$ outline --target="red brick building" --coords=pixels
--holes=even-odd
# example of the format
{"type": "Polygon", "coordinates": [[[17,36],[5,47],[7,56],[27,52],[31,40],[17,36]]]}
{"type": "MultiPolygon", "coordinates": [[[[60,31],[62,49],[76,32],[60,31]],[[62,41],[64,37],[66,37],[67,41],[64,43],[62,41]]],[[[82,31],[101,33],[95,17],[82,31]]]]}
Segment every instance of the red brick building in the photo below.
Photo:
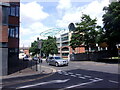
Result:
{"type": "Polygon", "coordinates": [[[10,0],[11,2],[10,2],[6,0],[6,2],[0,2],[0,53],[2,57],[2,60],[0,60],[1,65],[2,64],[0,68],[2,69],[2,75],[5,75],[9,73],[9,68],[16,67],[18,65],[18,61],[19,47],[19,15],[20,17],[19,13],[20,1],[18,0],[15,1],[17,2],[12,2],[13,1],[11,0],[10,0]]]}
{"type": "MultiPolygon", "coordinates": [[[[61,35],[58,39],[57,37],[57,41],[56,44],[57,42],[58,51],[58,55],[64,58],[68,58],[68,54],[69,55],[73,53],[73,48],[72,50],[71,46],[69,46],[72,34],[72,32],[68,32],[68,33],[61,34],[61,35]]],[[[85,51],[85,46],[81,46],[76,48],[75,49],[74,53],[84,53],[85,51]]]]}

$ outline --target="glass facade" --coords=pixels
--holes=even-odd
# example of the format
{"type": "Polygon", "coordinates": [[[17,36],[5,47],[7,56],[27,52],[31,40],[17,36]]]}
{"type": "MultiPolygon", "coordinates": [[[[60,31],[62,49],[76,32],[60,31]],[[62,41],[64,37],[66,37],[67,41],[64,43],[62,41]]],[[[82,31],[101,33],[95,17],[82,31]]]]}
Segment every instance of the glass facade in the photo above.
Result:
{"type": "Polygon", "coordinates": [[[67,35],[66,37],[62,37],[62,41],[65,41],[69,39],[69,37],[67,35]]]}
{"type": "Polygon", "coordinates": [[[0,42],[0,48],[7,48],[8,44],[5,42],[0,42]]]}
{"type": "Polygon", "coordinates": [[[8,25],[8,7],[2,7],[2,21],[3,25],[8,25]]]}
{"type": "Polygon", "coordinates": [[[10,14],[11,16],[15,16],[15,7],[10,7],[10,14]]]}
{"type": "Polygon", "coordinates": [[[8,35],[9,37],[18,38],[19,32],[19,27],[9,27],[8,31],[8,35]]]}
{"type": "Polygon", "coordinates": [[[8,10],[10,16],[17,16],[18,18],[19,14],[19,6],[11,6],[13,7],[9,7],[8,10]]]}

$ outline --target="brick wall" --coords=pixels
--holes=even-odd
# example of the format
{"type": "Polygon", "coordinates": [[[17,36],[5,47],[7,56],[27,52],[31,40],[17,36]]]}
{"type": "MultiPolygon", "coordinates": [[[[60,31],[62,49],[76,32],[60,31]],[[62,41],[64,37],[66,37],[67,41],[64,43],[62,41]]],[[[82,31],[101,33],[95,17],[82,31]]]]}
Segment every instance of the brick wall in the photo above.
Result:
{"type": "Polygon", "coordinates": [[[0,38],[0,42],[8,42],[8,26],[2,26],[2,30],[0,30],[0,37],[3,37],[1,38],[0,38]]]}
{"type": "Polygon", "coordinates": [[[19,48],[19,40],[16,38],[9,38],[8,42],[9,40],[8,44],[8,48],[19,48]]]}
{"type": "Polygon", "coordinates": [[[10,24],[19,25],[19,18],[18,17],[10,16],[9,17],[9,22],[8,23],[10,24]]]}

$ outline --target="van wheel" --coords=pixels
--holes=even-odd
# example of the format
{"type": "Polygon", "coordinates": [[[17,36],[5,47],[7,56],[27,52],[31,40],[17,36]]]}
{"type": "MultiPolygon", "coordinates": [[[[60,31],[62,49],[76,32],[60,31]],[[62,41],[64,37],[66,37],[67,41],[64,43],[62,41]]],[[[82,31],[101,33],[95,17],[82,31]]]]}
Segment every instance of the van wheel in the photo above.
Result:
{"type": "Polygon", "coordinates": [[[60,65],[57,63],[55,63],[55,66],[58,67],[60,65]]]}

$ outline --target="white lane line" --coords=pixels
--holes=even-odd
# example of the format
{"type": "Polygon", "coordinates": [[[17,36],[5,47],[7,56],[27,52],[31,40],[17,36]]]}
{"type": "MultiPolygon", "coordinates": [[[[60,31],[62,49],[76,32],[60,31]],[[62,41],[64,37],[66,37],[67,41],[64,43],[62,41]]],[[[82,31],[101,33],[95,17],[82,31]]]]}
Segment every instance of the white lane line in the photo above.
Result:
{"type": "Polygon", "coordinates": [[[66,71],[62,71],[64,75],[69,75],[66,71]]]}
{"type": "Polygon", "coordinates": [[[57,83],[64,83],[70,80],[71,79],[67,79],[63,80],[54,80],[46,82],[39,83],[31,85],[29,85],[18,87],[15,89],[19,89],[32,87],[40,85],[48,84],[57,83]]]}
{"type": "Polygon", "coordinates": [[[64,75],[70,75],[68,73],[64,73],[64,75]]]}
{"type": "Polygon", "coordinates": [[[102,79],[100,78],[93,78],[96,80],[102,79]]]}
{"type": "Polygon", "coordinates": [[[71,75],[69,76],[76,77],[76,75],[75,75],[71,75]]]}
{"type": "Polygon", "coordinates": [[[93,78],[95,79],[89,79],[89,80],[93,81],[100,80],[104,80],[100,78],[93,78]]]}
{"type": "Polygon", "coordinates": [[[77,78],[86,79],[85,77],[84,77],[79,77],[77,78]]]}
{"type": "Polygon", "coordinates": [[[74,73],[68,72],[68,74],[72,74],[74,73]]]}
{"type": "Polygon", "coordinates": [[[100,79],[98,80],[94,80],[89,82],[77,84],[77,85],[70,86],[62,89],[63,90],[73,88],[80,86],[86,85],[97,82],[102,81],[104,79],[100,79]]]}
{"type": "Polygon", "coordinates": [[[75,74],[79,76],[82,74],[75,74]]]}
{"type": "Polygon", "coordinates": [[[119,82],[111,80],[109,80],[109,82],[116,83],[118,84],[119,82]]]}
{"type": "Polygon", "coordinates": [[[85,75],[84,76],[84,77],[91,78],[91,76],[85,75]]]}
{"type": "Polygon", "coordinates": [[[96,79],[90,79],[88,80],[94,81],[96,79]]]}
{"type": "Polygon", "coordinates": [[[70,75],[66,72],[62,73],[65,75],[70,75]]]}

